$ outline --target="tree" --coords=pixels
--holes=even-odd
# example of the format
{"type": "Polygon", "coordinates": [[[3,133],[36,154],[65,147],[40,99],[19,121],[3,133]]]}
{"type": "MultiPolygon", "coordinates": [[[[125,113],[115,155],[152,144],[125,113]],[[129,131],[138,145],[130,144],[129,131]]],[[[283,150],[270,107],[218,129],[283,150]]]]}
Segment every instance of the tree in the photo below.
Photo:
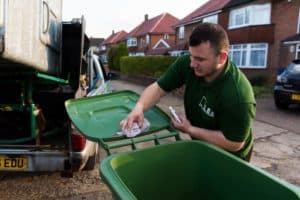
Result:
{"type": "Polygon", "coordinates": [[[115,64],[114,58],[115,60],[117,49],[117,47],[115,46],[111,46],[111,47],[108,51],[108,65],[110,69],[115,69],[114,62],[115,64]]]}
{"type": "Polygon", "coordinates": [[[108,56],[108,62],[109,66],[111,69],[120,70],[120,61],[121,57],[126,56],[128,56],[128,49],[126,45],[127,44],[122,43],[117,46],[118,47],[114,46],[109,49],[108,56]]]}

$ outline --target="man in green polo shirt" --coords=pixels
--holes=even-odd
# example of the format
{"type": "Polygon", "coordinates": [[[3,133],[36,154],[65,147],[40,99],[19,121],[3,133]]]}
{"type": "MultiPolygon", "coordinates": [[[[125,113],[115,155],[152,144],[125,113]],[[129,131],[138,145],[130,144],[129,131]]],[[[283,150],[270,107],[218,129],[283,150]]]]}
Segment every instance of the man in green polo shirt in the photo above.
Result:
{"type": "Polygon", "coordinates": [[[142,127],[144,117],[143,112],[158,102],[158,100],[168,92],[184,85],[186,86],[185,90],[184,99],[185,117],[182,115],[179,116],[181,123],[172,118],[173,126],[182,132],[188,134],[194,139],[198,139],[213,144],[222,148],[245,160],[249,161],[251,155],[253,143],[253,137],[251,129],[252,121],[255,115],[256,105],[254,96],[251,85],[245,76],[228,57],[229,40],[225,31],[220,25],[207,23],[203,23],[194,29],[189,39],[189,55],[185,55],[180,57],[172,64],[164,75],[156,82],[147,87],[142,94],[135,107],[127,117],[120,124],[122,129],[130,129],[135,121],[142,127]]]}

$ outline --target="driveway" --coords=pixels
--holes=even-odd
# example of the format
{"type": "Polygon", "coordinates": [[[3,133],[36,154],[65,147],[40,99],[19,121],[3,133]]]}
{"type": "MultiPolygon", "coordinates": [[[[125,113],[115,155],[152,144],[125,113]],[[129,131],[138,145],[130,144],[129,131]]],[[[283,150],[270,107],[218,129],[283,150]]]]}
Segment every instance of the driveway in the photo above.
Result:
{"type": "Polygon", "coordinates": [[[291,106],[290,109],[286,110],[280,110],[275,107],[272,94],[268,94],[262,96],[257,99],[257,107],[256,120],[262,122],[269,124],[300,134],[300,106],[291,106]]]}

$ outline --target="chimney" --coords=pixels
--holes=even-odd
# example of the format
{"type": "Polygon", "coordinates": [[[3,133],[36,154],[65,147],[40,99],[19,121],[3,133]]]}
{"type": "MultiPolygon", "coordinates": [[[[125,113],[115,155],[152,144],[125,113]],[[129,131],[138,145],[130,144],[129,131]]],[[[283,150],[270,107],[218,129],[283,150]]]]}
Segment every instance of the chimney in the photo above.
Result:
{"type": "Polygon", "coordinates": [[[145,21],[148,21],[148,14],[145,14],[144,17],[145,21]]]}
{"type": "Polygon", "coordinates": [[[112,35],[115,34],[114,30],[112,30],[112,35]]]}

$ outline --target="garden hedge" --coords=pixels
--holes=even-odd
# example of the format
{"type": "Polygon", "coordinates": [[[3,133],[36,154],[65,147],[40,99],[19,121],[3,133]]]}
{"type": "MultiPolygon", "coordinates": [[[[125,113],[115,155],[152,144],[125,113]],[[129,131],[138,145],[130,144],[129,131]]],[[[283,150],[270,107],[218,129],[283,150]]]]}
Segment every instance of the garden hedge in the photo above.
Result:
{"type": "Polygon", "coordinates": [[[126,57],[121,57],[120,64],[120,71],[122,74],[129,75],[140,75],[149,76],[155,78],[157,78],[163,74],[171,64],[175,61],[177,57],[167,56],[124,56],[126,57]]]}

